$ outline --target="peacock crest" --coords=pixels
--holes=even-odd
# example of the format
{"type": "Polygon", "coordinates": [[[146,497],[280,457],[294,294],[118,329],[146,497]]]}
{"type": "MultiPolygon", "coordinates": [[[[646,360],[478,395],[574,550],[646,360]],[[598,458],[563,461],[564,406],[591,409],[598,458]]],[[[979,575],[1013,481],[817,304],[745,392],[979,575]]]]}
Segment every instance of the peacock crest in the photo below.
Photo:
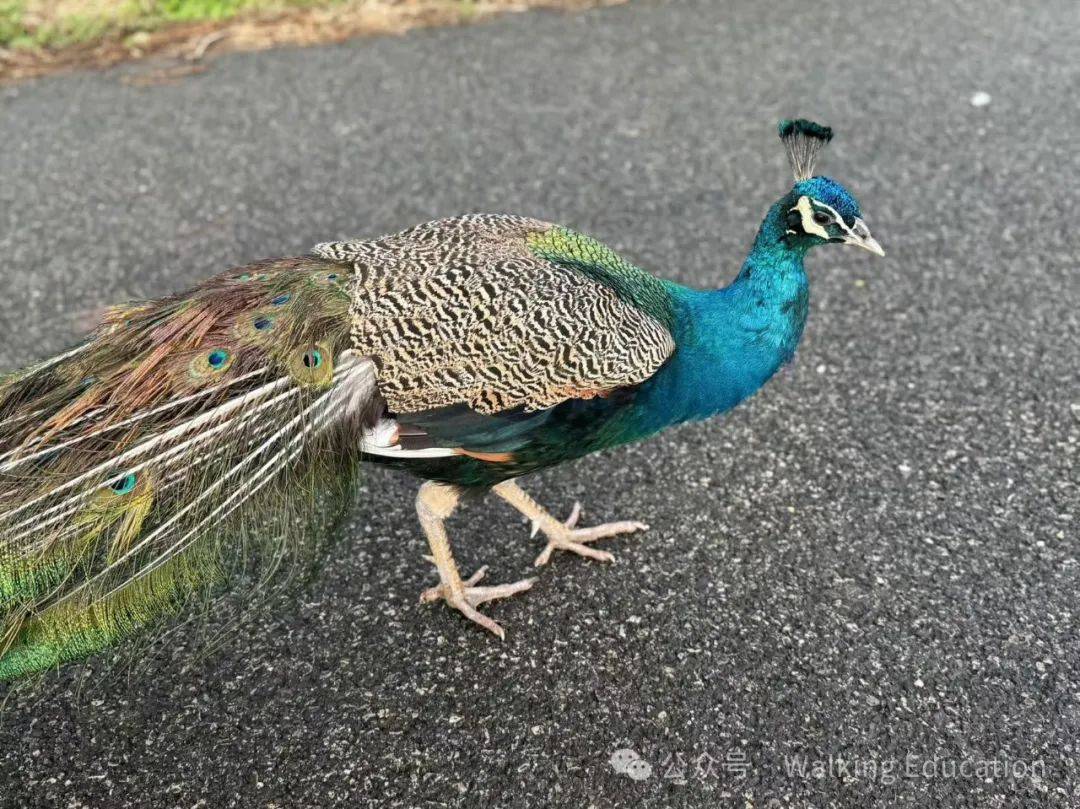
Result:
{"type": "Polygon", "coordinates": [[[779,136],[786,149],[795,180],[800,182],[814,177],[816,160],[820,150],[832,140],[833,132],[831,128],[806,119],[783,119],[778,126],[779,136]]]}

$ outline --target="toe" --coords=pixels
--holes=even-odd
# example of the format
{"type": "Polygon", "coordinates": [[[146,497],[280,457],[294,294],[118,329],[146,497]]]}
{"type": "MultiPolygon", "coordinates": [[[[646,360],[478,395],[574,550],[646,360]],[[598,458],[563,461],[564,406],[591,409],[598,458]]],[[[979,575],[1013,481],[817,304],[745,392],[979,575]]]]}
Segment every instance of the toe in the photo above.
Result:
{"type": "Polygon", "coordinates": [[[579,542],[569,541],[562,542],[550,542],[534,562],[534,566],[540,567],[549,563],[554,550],[568,551],[581,556],[608,563],[615,562],[615,557],[610,553],[592,548],[579,542]]]}
{"type": "Polygon", "coordinates": [[[476,584],[484,578],[488,570],[488,566],[484,565],[473,574],[473,575],[462,583],[466,586],[472,586],[476,584]]]}
{"type": "Polygon", "coordinates": [[[633,521],[623,521],[599,525],[589,528],[574,530],[571,535],[572,539],[577,542],[585,542],[608,537],[647,530],[648,526],[644,523],[633,521]]]}
{"type": "Polygon", "coordinates": [[[420,595],[420,603],[430,603],[442,599],[444,596],[444,590],[441,584],[433,587],[425,589],[420,595]]]}
{"type": "Polygon", "coordinates": [[[476,606],[491,600],[509,597],[530,589],[535,582],[535,577],[508,584],[482,587],[470,587],[465,589],[465,598],[471,605],[476,606]]]}
{"type": "Polygon", "coordinates": [[[483,567],[462,583],[466,586],[451,590],[441,584],[423,591],[420,597],[422,603],[443,600],[470,620],[496,635],[501,639],[505,639],[505,632],[499,624],[475,608],[491,600],[509,597],[530,589],[537,579],[531,578],[508,584],[491,586],[472,586],[486,574],[487,567],[483,567]]]}
{"type": "Polygon", "coordinates": [[[492,619],[477,610],[463,599],[459,602],[450,602],[452,606],[460,611],[467,618],[496,635],[503,641],[505,638],[505,632],[501,626],[492,619]]]}
{"type": "Polygon", "coordinates": [[[579,501],[575,501],[571,513],[565,521],[564,526],[573,529],[576,525],[580,517],[582,509],[579,501]]]}
{"type": "Polygon", "coordinates": [[[596,549],[589,546],[577,543],[571,543],[566,549],[571,551],[579,555],[602,562],[611,563],[615,561],[614,555],[608,552],[596,549]]]}
{"type": "Polygon", "coordinates": [[[537,557],[534,562],[534,567],[541,567],[547,565],[550,561],[552,554],[556,547],[556,546],[553,542],[549,542],[543,551],[537,557]]]}

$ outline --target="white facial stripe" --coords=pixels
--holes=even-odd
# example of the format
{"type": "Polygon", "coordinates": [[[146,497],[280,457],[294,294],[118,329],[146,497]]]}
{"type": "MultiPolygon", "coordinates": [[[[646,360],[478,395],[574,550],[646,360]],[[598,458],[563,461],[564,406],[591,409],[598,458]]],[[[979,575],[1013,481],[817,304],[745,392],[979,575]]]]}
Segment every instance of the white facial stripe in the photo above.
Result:
{"type": "Polygon", "coordinates": [[[814,212],[809,197],[804,195],[800,197],[795,207],[799,212],[801,216],[802,227],[805,233],[810,234],[817,235],[826,240],[830,238],[826,229],[814,221],[814,212]]]}
{"type": "MultiPolygon", "coordinates": [[[[803,229],[806,233],[817,235],[826,240],[831,238],[826,229],[813,220],[814,205],[831,213],[835,221],[848,237],[859,240],[859,236],[850,228],[845,223],[842,216],[832,207],[814,198],[812,205],[810,198],[804,195],[799,200],[795,207],[800,212],[803,229]]],[[[862,224],[862,220],[856,219],[856,224],[862,224]]],[[[867,227],[863,223],[863,228],[867,227]]]]}
{"type": "Polygon", "coordinates": [[[842,216],[832,207],[820,201],[815,199],[814,203],[832,213],[837,224],[849,235],[854,235],[851,230],[844,221],[842,216]]]}

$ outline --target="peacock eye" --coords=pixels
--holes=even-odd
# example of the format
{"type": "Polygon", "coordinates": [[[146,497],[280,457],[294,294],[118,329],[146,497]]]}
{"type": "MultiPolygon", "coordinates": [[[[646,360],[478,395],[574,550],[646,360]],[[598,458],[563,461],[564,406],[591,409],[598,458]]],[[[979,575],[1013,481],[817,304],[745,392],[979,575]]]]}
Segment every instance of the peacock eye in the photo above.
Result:
{"type": "Polygon", "coordinates": [[[130,473],[118,479],[109,484],[109,488],[117,495],[124,495],[129,493],[134,490],[137,482],[137,474],[130,473]]]}
{"type": "Polygon", "coordinates": [[[815,223],[821,225],[827,225],[832,221],[829,215],[820,211],[814,213],[813,219],[815,223]]]}

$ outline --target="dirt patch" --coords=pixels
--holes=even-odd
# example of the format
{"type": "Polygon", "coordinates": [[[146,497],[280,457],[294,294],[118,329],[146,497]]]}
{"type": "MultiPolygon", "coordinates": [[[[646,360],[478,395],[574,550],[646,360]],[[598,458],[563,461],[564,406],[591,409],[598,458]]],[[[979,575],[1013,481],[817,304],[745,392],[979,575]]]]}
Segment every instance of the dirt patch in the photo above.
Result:
{"type": "Polygon", "coordinates": [[[122,35],[113,33],[101,39],[56,50],[38,49],[0,49],[0,84],[77,69],[108,67],[119,63],[154,57],[174,63],[128,80],[144,85],[173,80],[204,69],[199,63],[208,56],[226,52],[260,50],[282,45],[298,46],[342,41],[359,36],[400,33],[417,27],[460,24],[483,20],[498,14],[541,8],[569,10],[623,4],[626,0],[428,0],[355,0],[325,8],[308,8],[239,16],[228,20],[174,24],[156,31],[122,35]]]}

